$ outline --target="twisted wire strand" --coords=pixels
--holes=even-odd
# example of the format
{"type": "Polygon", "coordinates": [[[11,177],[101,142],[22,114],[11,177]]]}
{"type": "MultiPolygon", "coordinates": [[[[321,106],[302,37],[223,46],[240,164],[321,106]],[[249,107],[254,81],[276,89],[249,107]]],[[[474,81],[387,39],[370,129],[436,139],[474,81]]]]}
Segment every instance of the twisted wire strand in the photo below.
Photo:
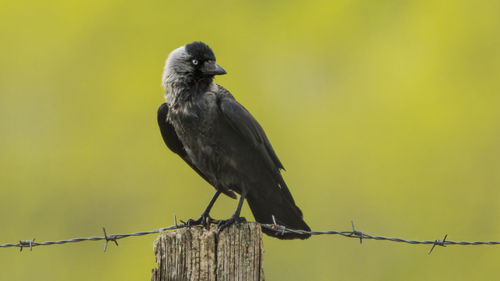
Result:
{"type": "MultiPolygon", "coordinates": [[[[349,238],[359,239],[361,244],[363,240],[379,240],[411,244],[422,244],[433,245],[428,254],[432,252],[435,246],[440,246],[444,247],[450,245],[500,245],[500,241],[455,241],[447,240],[447,235],[441,240],[411,240],[394,237],[388,237],[372,235],[356,230],[352,221],[352,230],[348,231],[337,231],[333,230],[325,231],[307,231],[290,229],[284,226],[275,223],[271,224],[262,224],[255,222],[250,222],[258,224],[263,228],[271,229],[284,234],[288,233],[318,235],[337,235],[349,238]]],[[[104,236],[84,237],[53,241],[35,242],[35,237],[31,240],[21,240],[16,243],[12,243],[0,244],[0,248],[19,247],[21,252],[23,248],[29,248],[31,251],[33,247],[40,246],[44,246],[91,241],[98,241],[105,240],[104,252],[106,251],[109,241],[113,242],[118,246],[117,240],[129,237],[141,236],[189,227],[186,223],[178,224],[175,218],[175,225],[161,228],[154,230],[120,234],[114,234],[108,235],[103,227],[104,236]]]]}

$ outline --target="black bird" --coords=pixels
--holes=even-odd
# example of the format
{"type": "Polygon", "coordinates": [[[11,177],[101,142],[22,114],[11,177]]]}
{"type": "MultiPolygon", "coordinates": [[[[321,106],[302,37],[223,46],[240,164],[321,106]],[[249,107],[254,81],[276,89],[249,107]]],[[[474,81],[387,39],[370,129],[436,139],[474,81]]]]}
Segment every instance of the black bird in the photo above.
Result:
{"type": "MultiPolygon", "coordinates": [[[[225,70],[216,63],[215,55],[209,46],[202,42],[193,42],[171,52],[167,58],[162,79],[162,83],[165,89],[165,101],[158,110],[158,121],[162,136],[167,146],[176,153],[203,178],[215,188],[216,192],[206,209],[198,220],[190,220],[189,224],[207,224],[211,219],[208,214],[221,192],[235,199],[235,192],[241,195],[236,211],[230,219],[221,222],[219,227],[223,228],[233,223],[245,220],[239,216],[245,197],[257,222],[268,224],[277,223],[292,229],[311,231],[304,221],[301,210],[297,207],[291,194],[281,175],[282,164],[278,158],[262,128],[250,113],[223,87],[213,82],[214,75],[226,74],[225,70]]],[[[308,234],[283,233],[269,229],[262,228],[266,234],[282,239],[309,238],[308,234]]]]}

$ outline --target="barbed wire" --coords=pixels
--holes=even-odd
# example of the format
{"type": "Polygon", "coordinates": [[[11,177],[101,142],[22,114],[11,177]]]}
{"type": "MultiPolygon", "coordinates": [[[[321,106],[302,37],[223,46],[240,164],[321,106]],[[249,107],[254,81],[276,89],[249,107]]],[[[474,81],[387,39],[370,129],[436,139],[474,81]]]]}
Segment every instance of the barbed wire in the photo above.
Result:
{"type": "MultiPolygon", "coordinates": [[[[273,224],[263,224],[256,222],[250,222],[258,224],[263,228],[271,229],[282,234],[309,234],[314,236],[319,235],[337,235],[349,238],[359,239],[361,244],[364,240],[380,240],[411,244],[416,244],[433,245],[427,254],[431,254],[436,246],[444,247],[450,245],[460,245],[464,246],[483,245],[500,245],[500,241],[455,241],[447,240],[447,233],[442,240],[409,240],[401,238],[371,235],[356,229],[353,222],[351,221],[352,230],[346,231],[337,231],[333,230],[323,231],[308,231],[291,229],[281,225],[277,224],[273,216],[273,224]]],[[[121,234],[114,234],[108,235],[104,226],[103,231],[104,236],[75,238],[64,240],[36,242],[34,237],[32,240],[21,240],[15,243],[0,244],[0,248],[19,247],[21,252],[24,248],[29,248],[31,252],[32,247],[82,242],[89,241],[105,241],[104,250],[105,252],[110,241],[115,243],[118,246],[117,240],[129,237],[141,236],[189,227],[192,227],[184,222],[178,225],[176,216],[174,219],[174,225],[167,227],[160,228],[155,230],[121,234]]],[[[217,223],[217,220],[212,220],[212,223],[217,223]]]]}
{"type": "Polygon", "coordinates": [[[106,251],[109,242],[112,241],[118,246],[117,240],[129,237],[138,236],[142,236],[156,233],[160,233],[165,231],[178,229],[183,228],[189,226],[186,224],[177,224],[172,226],[161,228],[155,230],[149,231],[144,231],[131,233],[107,235],[105,227],[103,227],[104,236],[100,237],[90,237],[74,238],[63,240],[51,241],[39,242],[35,242],[35,237],[31,240],[21,240],[16,243],[12,243],[0,244],[0,248],[15,247],[19,247],[21,252],[25,248],[30,248],[30,252],[34,246],[42,246],[62,244],[73,243],[88,241],[96,241],[105,240],[104,252],[106,251]]]}

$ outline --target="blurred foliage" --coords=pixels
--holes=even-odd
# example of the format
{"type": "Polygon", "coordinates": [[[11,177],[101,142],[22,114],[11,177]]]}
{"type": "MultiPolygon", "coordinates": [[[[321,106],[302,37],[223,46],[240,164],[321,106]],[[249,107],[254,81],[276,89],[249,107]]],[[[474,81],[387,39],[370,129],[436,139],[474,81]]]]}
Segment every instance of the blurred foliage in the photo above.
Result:
{"type": "MultiPolygon", "coordinates": [[[[99,235],[102,225],[111,233],[147,230],[173,224],[174,214],[183,219],[199,216],[214,191],[164,145],[156,125],[156,110],[163,98],[160,79],[164,61],[171,49],[198,39],[210,44],[228,74],[216,80],[230,90],[261,122],[287,170],[285,177],[310,226],[315,230],[348,229],[352,218],[361,232],[417,239],[441,239],[446,232],[450,240],[499,240],[500,236],[500,52],[500,2],[496,1],[157,1],[4,1],[0,9],[0,243],[36,237],[37,241],[99,235]]],[[[358,241],[335,237],[315,237],[306,241],[280,241],[265,236],[265,273],[268,280],[493,280],[499,278],[499,247],[440,247],[429,257],[427,247],[368,241],[361,246],[358,241]]],[[[154,261],[152,246],[154,236],[122,240],[103,255],[101,242],[36,248],[31,253],[12,248],[0,250],[0,280],[149,280],[154,261]]],[[[237,202],[224,198],[214,208],[215,217],[229,217],[237,202]]],[[[253,218],[245,205],[244,215],[253,218]]]]}

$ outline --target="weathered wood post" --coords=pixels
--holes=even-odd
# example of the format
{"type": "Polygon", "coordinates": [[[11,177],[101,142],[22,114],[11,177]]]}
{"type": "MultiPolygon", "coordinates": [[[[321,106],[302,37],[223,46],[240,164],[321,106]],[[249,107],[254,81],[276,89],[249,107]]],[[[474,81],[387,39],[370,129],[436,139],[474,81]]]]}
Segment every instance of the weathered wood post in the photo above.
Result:
{"type": "Polygon", "coordinates": [[[154,250],[156,258],[157,266],[152,273],[152,281],[220,281],[224,280],[231,281],[263,281],[264,277],[262,261],[263,257],[262,231],[260,225],[253,223],[243,223],[233,225],[219,233],[214,226],[208,230],[199,226],[181,229],[160,234],[154,243],[154,250]]]}

